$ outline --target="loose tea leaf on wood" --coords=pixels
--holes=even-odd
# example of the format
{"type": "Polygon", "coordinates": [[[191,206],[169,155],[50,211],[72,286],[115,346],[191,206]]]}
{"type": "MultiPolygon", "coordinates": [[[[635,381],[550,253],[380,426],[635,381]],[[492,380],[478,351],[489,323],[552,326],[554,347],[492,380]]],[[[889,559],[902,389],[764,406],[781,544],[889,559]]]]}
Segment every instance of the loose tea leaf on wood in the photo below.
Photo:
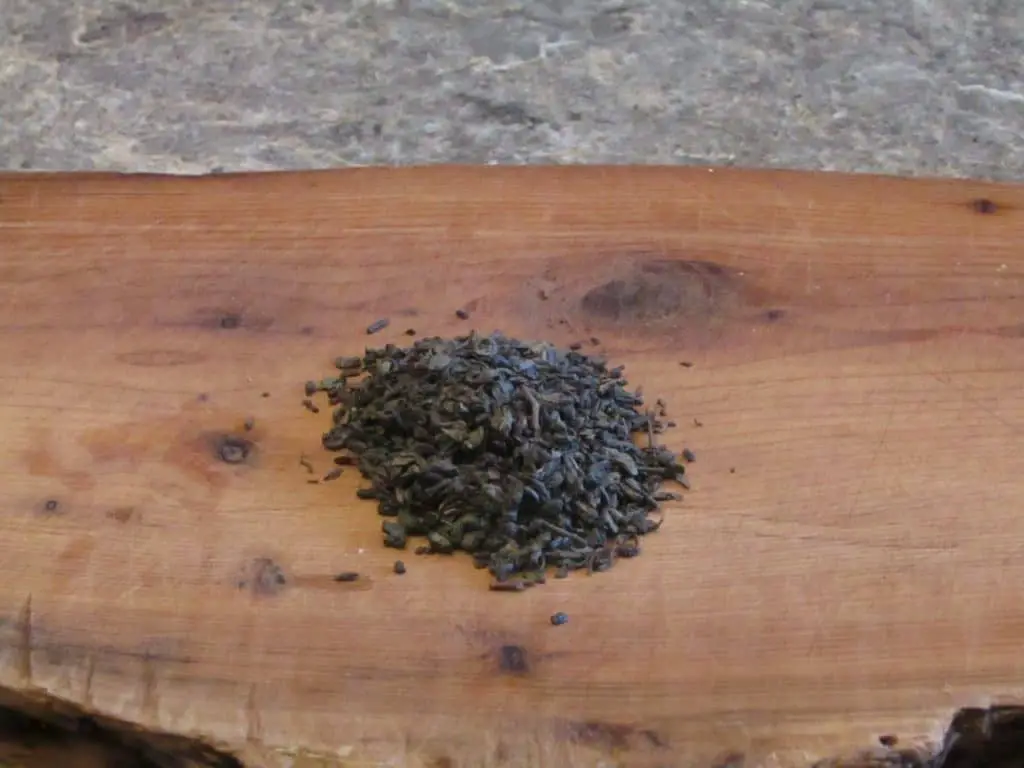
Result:
{"type": "Polygon", "coordinates": [[[339,375],[316,383],[335,407],[332,428],[322,437],[325,448],[350,455],[371,486],[357,492],[360,498],[377,500],[385,546],[403,549],[409,536],[426,536],[428,544],[418,550],[438,554],[466,551],[500,583],[516,589],[542,582],[549,566],[562,577],[570,570],[606,571],[618,557],[632,557],[640,553],[639,537],[659,529],[659,501],[675,497],[658,491],[665,479],[686,482],[684,465],[673,451],[656,444],[654,436],[665,427],[653,412],[638,412],[643,397],[627,390],[621,367],[609,369],[604,362],[573,350],[563,351],[547,343],[524,342],[496,333],[488,336],[475,333],[452,339],[426,338],[405,349],[389,344],[357,358],[338,358],[339,375]]]}

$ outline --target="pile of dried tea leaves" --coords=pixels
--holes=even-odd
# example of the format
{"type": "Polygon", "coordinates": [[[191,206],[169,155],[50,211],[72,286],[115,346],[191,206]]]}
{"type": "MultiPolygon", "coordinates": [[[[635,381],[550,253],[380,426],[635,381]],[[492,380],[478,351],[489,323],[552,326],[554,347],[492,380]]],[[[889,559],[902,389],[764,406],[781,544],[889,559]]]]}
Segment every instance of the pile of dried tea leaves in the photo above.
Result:
{"type": "Polygon", "coordinates": [[[549,566],[562,578],[572,569],[605,570],[618,558],[639,555],[639,537],[659,528],[658,503],[679,495],[658,490],[666,479],[686,485],[685,467],[674,452],[654,442],[663,425],[657,414],[639,411],[643,398],[626,390],[622,371],[574,350],[564,351],[546,343],[528,343],[498,334],[471,334],[453,339],[425,338],[405,349],[392,345],[335,361],[340,375],[307,385],[307,392],[325,391],[334,407],[333,426],[323,437],[324,448],[344,453],[334,461],[355,464],[371,484],[358,495],[378,500],[385,545],[402,550],[410,536],[426,536],[427,544],[416,551],[446,554],[463,549],[495,576],[495,588],[516,590],[543,581],[549,566]]]}

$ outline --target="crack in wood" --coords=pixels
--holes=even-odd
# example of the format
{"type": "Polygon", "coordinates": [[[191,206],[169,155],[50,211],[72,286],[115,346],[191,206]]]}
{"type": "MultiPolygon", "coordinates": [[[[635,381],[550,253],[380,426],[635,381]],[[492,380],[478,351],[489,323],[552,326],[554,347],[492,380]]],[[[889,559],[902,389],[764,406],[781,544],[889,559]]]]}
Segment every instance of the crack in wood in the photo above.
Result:
{"type": "Polygon", "coordinates": [[[32,686],[33,682],[32,650],[33,644],[32,615],[32,595],[29,593],[19,613],[18,623],[19,637],[17,650],[18,654],[18,668],[22,683],[26,687],[32,686]]]}
{"type": "Polygon", "coordinates": [[[136,724],[91,712],[71,702],[38,692],[22,693],[0,686],[0,765],[11,756],[16,756],[17,765],[36,766],[61,764],[70,765],[82,764],[70,761],[74,755],[92,754],[95,761],[83,764],[101,766],[131,766],[135,768],[246,768],[239,759],[202,741],[156,730],[143,730],[136,724]],[[55,764],[55,757],[63,758],[55,764]]]}
{"type": "Polygon", "coordinates": [[[262,725],[259,712],[257,698],[257,685],[254,683],[250,685],[246,705],[246,740],[251,743],[259,742],[262,737],[262,725]]]}
{"type": "Polygon", "coordinates": [[[83,688],[82,701],[85,707],[89,707],[93,705],[92,691],[92,687],[95,671],[95,656],[90,654],[87,660],[87,664],[83,688]]]}
{"type": "Polygon", "coordinates": [[[159,723],[159,715],[158,711],[159,705],[157,690],[155,666],[152,658],[147,655],[143,660],[141,670],[141,697],[140,712],[144,719],[149,723],[155,724],[159,723]]]}

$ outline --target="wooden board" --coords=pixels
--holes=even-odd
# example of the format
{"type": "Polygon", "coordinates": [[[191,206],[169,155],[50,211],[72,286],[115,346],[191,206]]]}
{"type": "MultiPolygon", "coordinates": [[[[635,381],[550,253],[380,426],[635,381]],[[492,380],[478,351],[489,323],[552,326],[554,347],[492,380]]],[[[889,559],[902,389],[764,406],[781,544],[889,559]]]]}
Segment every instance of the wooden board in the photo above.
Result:
{"type": "Polygon", "coordinates": [[[793,765],[870,746],[885,732],[909,742],[935,736],[955,707],[1024,697],[1022,583],[1024,579],[1024,463],[1018,443],[1024,421],[1024,189],[976,183],[703,169],[620,168],[500,169],[435,168],[186,178],[42,175],[0,177],[0,464],[1,472],[0,684],[16,691],[45,691],[105,715],[226,745],[254,765],[307,764],[337,766],[619,765],[638,766],[793,765]],[[692,490],[636,559],[606,574],[554,582],[524,594],[491,594],[466,559],[407,558],[409,573],[395,577],[372,504],[354,501],[355,477],[312,486],[299,458],[329,467],[318,440],[330,416],[301,408],[303,381],[329,372],[333,357],[417,333],[455,334],[471,327],[566,343],[594,336],[651,400],[663,396],[681,427],[671,440],[697,450],[692,490]],[[220,460],[225,439],[246,446],[241,464],[220,460]],[[358,570],[367,578],[354,586],[331,581],[339,570],[358,570]],[[386,315],[391,328],[368,340],[365,325],[386,315]],[[568,612],[570,624],[552,628],[548,616],[568,612]]]}

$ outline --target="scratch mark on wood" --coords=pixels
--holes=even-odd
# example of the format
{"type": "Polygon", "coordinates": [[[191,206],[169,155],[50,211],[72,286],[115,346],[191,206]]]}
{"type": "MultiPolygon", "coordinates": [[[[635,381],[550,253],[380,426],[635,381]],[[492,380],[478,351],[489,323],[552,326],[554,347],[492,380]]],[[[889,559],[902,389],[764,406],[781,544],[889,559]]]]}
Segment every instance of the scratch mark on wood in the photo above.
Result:
{"type": "Polygon", "coordinates": [[[141,699],[140,710],[145,720],[153,725],[158,725],[158,701],[155,665],[153,658],[148,653],[142,658],[141,679],[141,699]]]}
{"type": "Polygon", "coordinates": [[[251,743],[259,743],[262,739],[262,727],[257,700],[256,689],[256,684],[252,683],[250,686],[247,699],[246,712],[247,725],[246,740],[251,743]]]}
{"type": "Polygon", "coordinates": [[[32,653],[33,638],[32,619],[32,597],[31,592],[27,597],[19,615],[19,623],[18,666],[22,684],[27,687],[32,686],[33,676],[32,653]]]}
{"type": "Polygon", "coordinates": [[[82,696],[82,703],[87,708],[91,708],[93,704],[92,689],[93,679],[95,671],[95,655],[89,654],[87,660],[87,664],[84,683],[84,688],[82,696]]]}

